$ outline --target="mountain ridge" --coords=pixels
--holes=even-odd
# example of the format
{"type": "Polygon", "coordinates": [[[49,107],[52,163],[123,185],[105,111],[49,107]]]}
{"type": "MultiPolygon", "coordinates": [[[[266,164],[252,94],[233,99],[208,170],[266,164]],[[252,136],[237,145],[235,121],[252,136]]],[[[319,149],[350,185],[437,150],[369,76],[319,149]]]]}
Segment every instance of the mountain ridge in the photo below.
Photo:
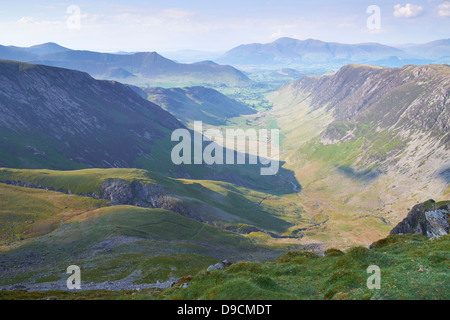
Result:
{"type": "Polygon", "coordinates": [[[120,80],[132,84],[140,84],[164,82],[173,84],[187,82],[212,84],[217,85],[247,85],[251,83],[247,76],[232,66],[209,63],[178,63],[162,56],[156,52],[142,52],[126,54],[116,54],[96,52],[87,50],[72,50],[53,43],[47,43],[26,48],[0,46],[0,59],[28,62],[76,70],[86,72],[96,78],[103,79],[120,80]],[[120,68],[133,75],[123,74],[116,78],[111,76],[111,69],[120,68]]]}
{"type": "MultiPolygon", "coordinates": [[[[216,60],[221,63],[229,63],[235,65],[297,65],[320,64],[332,64],[340,66],[351,63],[368,63],[379,62],[391,67],[398,67],[414,62],[430,63],[430,56],[425,54],[420,48],[420,46],[414,46],[408,49],[385,45],[377,43],[346,44],[334,42],[326,42],[314,39],[301,40],[285,37],[276,40],[270,43],[262,43],[244,44],[236,47],[228,51],[216,60]]],[[[433,46],[433,43],[429,43],[428,46],[433,46]]],[[[449,48],[447,43],[445,48],[449,48]]],[[[440,56],[439,59],[444,57],[440,56]]]]}
{"type": "Polygon", "coordinates": [[[173,88],[169,89],[161,88],[148,88],[144,89],[150,101],[154,102],[173,115],[186,125],[191,124],[195,121],[201,121],[206,124],[215,125],[225,125],[228,119],[242,115],[254,114],[256,111],[248,106],[228,97],[213,89],[197,86],[195,87],[173,88]]]}
{"type": "Polygon", "coordinates": [[[2,165],[27,166],[44,162],[55,168],[61,168],[61,164],[57,164],[58,160],[63,161],[62,167],[81,168],[77,163],[89,166],[132,166],[134,160],[132,155],[137,156],[150,146],[155,140],[164,138],[165,134],[157,125],[169,129],[184,127],[177,120],[156,105],[139,97],[132,89],[117,82],[96,80],[86,73],[71,70],[26,63],[1,60],[0,65],[0,74],[3,82],[0,88],[0,107],[2,114],[0,121],[3,138],[1,142],[3,149],[1,160],[2,165]],[[126,143],[133,135],[148,146],[142,148],[126,143]],[[114,112],[124,113],[126,109],[125,118],[118,118],[114,112]],[[107,148],[108,144],[116,148],[107,148]],[[99,139],[104,139],[102,144],[99,139]],[[71,91],[67,90],[70,85],[71,91]],[[116,126],[120,124],[122,128],[116,126]]]}
{"type": "Polygon", "coordinates": [[[448,99],[450,84],[450,65],[406,66],[394,69],[376,66],[350,65],[343,67],[333,75],[319,76],[309,76],[286,84],[269,98],[275,105],[271,113],[277,120],[282,133],[286,136],[283,146],[288,168],[295,171],[297,179],[305,186],[305,193],[324,194],[336,204],[358,207],[358,211],[371,211],[378,210],[392,221],[404,218],[406,209],[414,203],[419,203],[431,198],[442,197],[450,182],[450,152],[449,137],[450,107],[448,99]]]}
{"type": "MultiPolygon", "coordinates": [[[[271,188],[275,184],[285,191],[290,189],[283,180],[276,176],[260,176],[261,165],[205,165],[173,164],[171,156],[172,149],[178,142],[172,141],[171,136],[176,129],[188,129],[167,111],[142,97],[142,90],[110,80],[96,80],[86,73],[78,71],[35,64],[12,61],[0,61],[0,167],[31,168],[69,170],[95,167],[100,168],[140,168],[155,171],[174,177],[179,177],[228,181],[243,186],[271,188]]],[[[281,168],[279,174],[293,175],[288,171],[281,168]]]]}
{"type": "MultiPolygon", "coordinates": [[[[402,115],[393,115],[391,119],[380,111],[380,100],[387,100],[386,96],[391,94],[414,81],[418,83],[418,88],[423,87],[415,97],[411,97],[412,101],[420,98],[420,94],[425,90],[424,82],[432,83],[425,89],[429,89],[426,94],[430,96],[436,96],[437,101],[432,105],[438,108],[434,111],[430,110],[425,114],[426,118],[420,117],[417,114],[423,106],[424,101],[417,102],[412,105],[408,105],[404,112],[416,112],[410,116],[409,121],[414,121],[417,127],[421,127],[428,131],[433,130],[436,134],[443,133],[442,142],[450,149],[450,114],[445,112],[448,92],[448,86],[450,86],[450,65],[431,65],[419,66],[409,65],[396,69],[352,64],[342,67],[335,75],[320,77],[305,77],[297,81],[295,85],[298,90],[315,90],[312,100],[313,105],[321,105],[328,104],[328,109],[332,109],[336,120],[341,122],[356,121],[362,121],[367,124],[377,122],[383,126],[396,125],[402,125],[397,121],[401,121],[402,115]],[[436,121],[433,120],[436,115],[436,121]],[[347,84],[347,88],[343,89],[347,84]]],[[[413,87],[408,89],[413,92],[413,87]]],[[[389,112],[386,108],[385,112],[389,112]]]]}

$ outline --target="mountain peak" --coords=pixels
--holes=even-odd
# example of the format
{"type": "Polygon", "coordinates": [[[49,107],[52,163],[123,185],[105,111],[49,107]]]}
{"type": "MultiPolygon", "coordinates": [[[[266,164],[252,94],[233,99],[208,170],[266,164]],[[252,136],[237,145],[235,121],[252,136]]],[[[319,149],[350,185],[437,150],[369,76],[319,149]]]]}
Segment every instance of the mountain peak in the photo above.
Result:
{"type": "Polygon", "coordinates": [[[35,54],[42,55],[54,53],[64,51],[66,51],[71,50],[58,44],[53,42],[49,42],[45,43],[32,46],[24,49],[28,51],[35,54]]]}
{"type": "MultiPolygon", "coordinates": [[[[394,56],[401,58],[405,58],[407,54],[399,49],[392,47],[380,45],[366,44],[345,44],[330,42],[326,42],[315,39],[300,40],[287,37],[277,39],[273,43],[260,44],[242,45],[229,51],[217,61],[224,64],[239,65],[300,65],[323,64],[334,64],[342,66],[351,63],[371,63],[394,56]]],[[[399,60],[396,65],[405,64],[403,60],[399,60]]]]}
{"type": "Polygon", "coordinates": [[[45,47],[56,47],[66,49],[68,49],[54,42],[47,42],[45,43],[44,43],[32,46],[29,48],[45,47]]]}
{"type": "Polygon", "coordinates": [[[309,38],[304,40],[297,39],[295,38],[285,37],[281,37],[274,41],[274,43],[284,44],[297,43],[324,43],[323,41],[316,39],[309,38]]]}
{"type": "Polygon", "coordinates": [[[301,41],[299,40],[294,38],[286,37],[282,37],[277,39],[273,42],[278,43],[291,41],[292,42],[297,41],[301,41]]]}
{"type": "Polygon", "coordinates": [[[206,65],[217,66],[218,64],[213,61],[209,60],[204,60],[206,61],[201,61],[193,64],[200,65],[206,65]]]}

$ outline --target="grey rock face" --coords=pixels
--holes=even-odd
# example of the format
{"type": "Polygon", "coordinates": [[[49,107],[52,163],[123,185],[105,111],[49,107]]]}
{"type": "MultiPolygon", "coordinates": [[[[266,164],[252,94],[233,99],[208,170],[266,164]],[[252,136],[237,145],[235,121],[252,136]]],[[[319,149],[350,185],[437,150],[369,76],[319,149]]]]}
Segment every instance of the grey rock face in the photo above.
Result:
{"type": "Polygon", "coordinates": [[[160,208],[176,212],[184,216],[188,216],[197,220],[203,222],[200,218],[185,205],[182,200],[177,197],[169,190],[160,185],[148,184],[138,181],[128,182],[121,179],[108,179],[102,182],[100,193],[97,198],[105,199],[121,205],[130,205],[148,208],[160,208]]]}
{"type": "Polygon", "coordinates": [[[131,185],[127,183],[123,180],[117,179],[108,179],[103,182],[101,186],[100,198],[106,199],[113,202],[123,204],[130,204],[133,198],[133,194],[132,192],[131,185]]]}
{"type": "Polygon", "coordinates": [[[232,265],[232,263],[227,260],[225,260],[223,261],[218,263],[214,265],[209,266],[207,269],[207,271],[220,270],[224,269],[232,265]]]}
{"type": "Polygon", "coordinates": [[[428,237],[437,237],[445,235],[449,233],[449,224],[448,220],[450,211],[450,203],[443,206],[438,206],[433,199],[426,202],[415,206],[414,206],[406,218],[395,227],[391,232],[391,234],[421,234],[428,237]]]}
{"type": "MultiPolygon", "coordinates": [[[[173,211],[201,222],[206,222],[194,212],[179,198],[169,190],[160,185],[152,184],[147,184],[140,181],[134,181],[130,182],[120,179],[107,179],[102,182],[99,193],[77,194],[83,196],[91,197],[95,199],[104,199],[112,202],[117,205],[129,205],[147,208],[158,208],[173,211]]],[[[11,185],[19,186],[28,188],[48,190],[72,194],[70,191],[58,190],[40,185],[22,181],[11,181],[7,180],[1,182],[11,185]]]]}
{"type": "Polygon", "coordinates": [[[425,216],[430,228],[426,231],[428,237],[440,236],[448,234],[449,230],[448,215],[449,212],[445,210],[436,210],[434,211],[430,211],[425,213],[425,216]]]}
{"type": "Polygon", "coordinates": [[[220,262],[221,263],[218,263],[214,265],[209,266],[207,269],[207,271],[218,270],[224,269],[224,264],[220,262]]]}

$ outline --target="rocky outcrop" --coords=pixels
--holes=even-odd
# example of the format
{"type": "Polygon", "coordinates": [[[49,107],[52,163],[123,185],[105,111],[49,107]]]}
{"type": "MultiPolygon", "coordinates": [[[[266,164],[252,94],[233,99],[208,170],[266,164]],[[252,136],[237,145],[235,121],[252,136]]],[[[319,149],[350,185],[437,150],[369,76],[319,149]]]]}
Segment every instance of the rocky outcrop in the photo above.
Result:
{"type": "Polygon", "coordinates": [[[169,190],[160,185],[152,184],[147,184],[143,182],[137,181],[128,182],[121,179],[106,179],[101,185],[100,192],[98,196],[99,198],[108,200],[118,204],[138,206],[141,207],[160,208],[173,211],[185,216],[190,217],[198,221],[204,222],[183,203],[182,199],[178,198],[169,190]]]}
{"type": "Polygon", "coordinates": [[[428,200],[427,202],[414,206],[405,219],[396,226],[391,232],[391,234],[421,234],[428,237],[437,237],[445,235],[449,233],[449,224],[450,202],[444,205],[439,205],[433,200],[428,200]]]}
{"type": "Polygon", "coordinates": [[[223,261],[218,263],[214,265],[209,266],[207,269],[207,271],[220,270],[226,269],[227,268],[233,264],[227,260],[225,260],[223,261]]]}
{"type": "MultiPolygon", "coordinates": [[[[206,222],[193,211],[181,198],[177,197],[174,193],[160,185],[154,184],[150,184],[137,180],[130,182],[120,179],[107,179],[102,182],[99,192],[80,194],[76,194],[80,196],[90,197],[96,199],[104,199],[112,202],[118,205],[129,205],[147,208],[159,208],[173,211],[201,222],[206,222]]],[[[28,188],[40,189],[72,194],[71,191],[64,190],[38,184],[33,184],[25,181],[13,180],[0,181],[6,184],[28,188]]]]}

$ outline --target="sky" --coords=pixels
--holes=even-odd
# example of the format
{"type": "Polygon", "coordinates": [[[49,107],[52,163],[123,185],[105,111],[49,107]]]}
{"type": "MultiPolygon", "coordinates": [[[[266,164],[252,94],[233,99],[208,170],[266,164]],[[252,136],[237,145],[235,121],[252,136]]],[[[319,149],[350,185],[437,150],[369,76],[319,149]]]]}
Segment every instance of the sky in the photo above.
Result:
{"type": "Polygon", "coordinates": [[[189,49],[214,52],[228,50],[241,44],[256,43],[269,43],[281,37],[291,37],[299,39],[318,39],[324,41],[347,43],[361,43],[374,42],[389,44],[423,43],[450,37],[450,0],[411,0],[407,2],[380,0],[317,0],[313,1],[293,0],[266,1],[262,0],[167,0],[163,1],[147,0],[111,0],[107,1],[79,0],[67,1],[24,0],[10,1],[0,0],[0,45],[30,46],[47,42],[54,42],[69,48],[107,52],[128,51],[156,51],[163,52],[189,49]],[[378,11],[368,10],[369,6],[376,6],[378,11]],[[368,18],[373,25],[368,27],[368,18]]]}

